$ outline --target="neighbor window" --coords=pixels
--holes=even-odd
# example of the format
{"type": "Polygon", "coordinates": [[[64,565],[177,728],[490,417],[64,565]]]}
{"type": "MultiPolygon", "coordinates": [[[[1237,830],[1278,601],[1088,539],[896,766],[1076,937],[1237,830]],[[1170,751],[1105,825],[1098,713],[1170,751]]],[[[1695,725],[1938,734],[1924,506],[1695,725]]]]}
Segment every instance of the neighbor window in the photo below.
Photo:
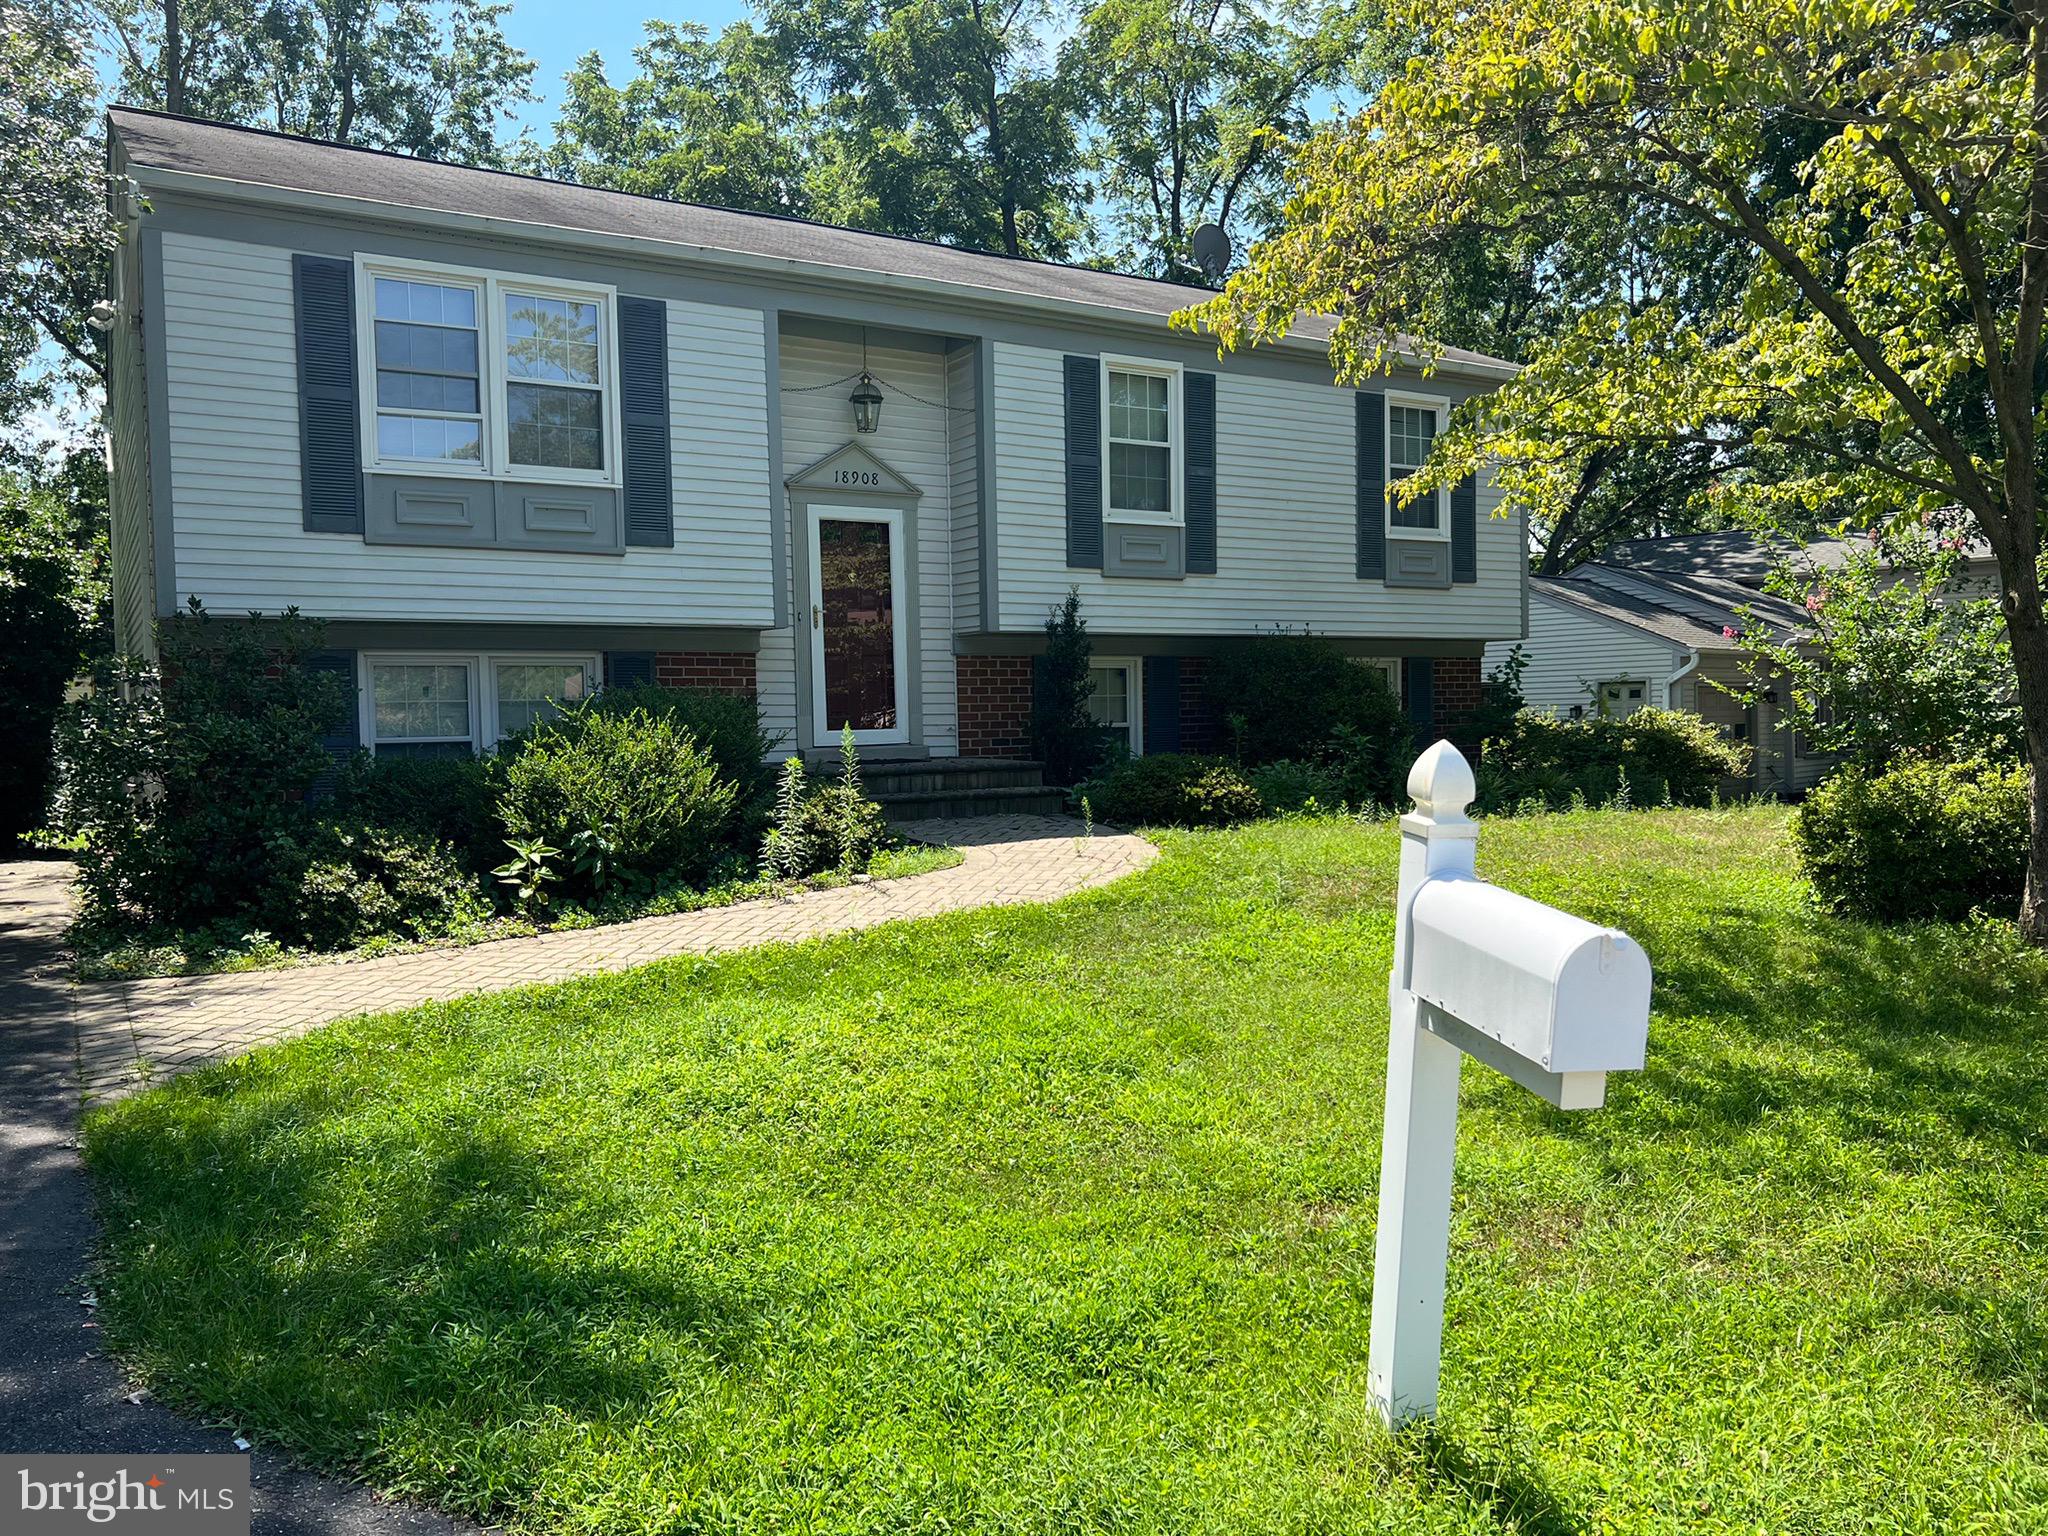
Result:
{"type": "Polygon", "coordinates": [[[398,267],[372,261],[364,266],[364,292],[370,320],[364,346],[375,380],[371,467],[518,475],[611,483],[616,480],[617,403],[612,378],[612,297],[609,290],[568,288],[502,275],[398,267]]]}
{"type": "Polygon", "coordinates": [[[1177,372],[1111,365],[1105,366],[1105,447],[1108,515],[1155,522],[1179,520],[1177,477],[1174,472],[1177,372]]]}
{"type": "Polygon", "coordinates": [[[1445,493],[1441,488],[1421,495],[1401,506],[1391,494],[1392,485],[1421,471],[1443,426],[1444,405],[1436,402],[1389,397],[1386,429],[1389,532],[1401,535],[1428,537],[1447,537],[1447,521],[1444,514],[1445,493]]]}
{"type": "Polygon", "coordinates": [[[1088,702],[1090,716],[1111,742],[1133,757],[1142,753],[1140,714],[1140,664],[1135,660],[1097,660],[1090,668],[1090,679],[1094,686],[1088,702]]]}
{"type": "Polygon", "coordinates": [[[464,653],[365,657],[362,665],[364,742],[381,756],[461,755],[490,747],[585,698],[595,690],[600,673],[596,656],[478,655],[464,653]]]}
{"type": "Polygon", "coordinates": [[[1600,694],[1600,707],[1603,714],[1616,717],[1630,715],[1647,705],[1647,686],[1643,681],[1629,680],[1616,680],[1602,683],[1600,694]]]}

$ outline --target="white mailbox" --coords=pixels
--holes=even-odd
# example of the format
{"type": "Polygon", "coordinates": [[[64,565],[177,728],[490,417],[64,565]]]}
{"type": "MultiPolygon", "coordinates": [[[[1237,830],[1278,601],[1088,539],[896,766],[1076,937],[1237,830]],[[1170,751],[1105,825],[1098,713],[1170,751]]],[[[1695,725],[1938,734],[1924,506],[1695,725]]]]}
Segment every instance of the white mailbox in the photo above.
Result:
{"type": "Polygon", "coordinates": [[[1390,1036],[1369,1368],[1373,1399],[1389,1425],[1434,1415],[1440,1355],[1459,1077],[1463,1056],[1471,1055],[1564,1109],[1590,1109],[1603,1103],[1607,1073],[1640,1069],[1644,1062],[1651,986],[1650,961],[1629,937],[1479,880],[1474,869],[1476,826],[1465,813],[1475,791],[1471,768],[1451,744],[1439,741],[1417,760],[1408,781],[1416,809],[1403,818],[1394,962],[1389,980],[1390,1036]]]}

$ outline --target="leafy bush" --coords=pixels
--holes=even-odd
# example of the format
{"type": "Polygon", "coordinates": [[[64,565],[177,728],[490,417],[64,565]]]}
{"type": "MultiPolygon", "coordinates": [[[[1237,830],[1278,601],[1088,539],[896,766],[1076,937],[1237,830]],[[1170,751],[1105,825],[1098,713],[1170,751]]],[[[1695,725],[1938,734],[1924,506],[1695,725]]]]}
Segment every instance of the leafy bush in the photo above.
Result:
{"type": "Polygon", "coordinates": [[[2015,911],[2022,891],[2028,851],[2028,774],[2024,765],[1978,762],[1952,764],[1907,760],[1884,772],[1848,765],[1813,792],[1797,813],[1794,828],[1802,866],[1823,901],[1838,912],[1881,921],[1962,919],[1974,908],[2015,911]]]}
{"type": "Polygon", "coordinates": [[[1328,640],[1309,635],[1273,634],[1232,641],[1215,656],[1208,669],[1206,687],[1241,762],[1254,765],[1286,761],[1326,761],[1335,765],[1343,781],[1343,797],[1357,804],[1395,802],[1414,751],[1414,730],[1401,705],[1377,668],[1362,665],[1328,640]]]}
{"type": "Polygon", "coordinates": [[[360,752],[347,760],[336,777],[328,820],[336,823],[409,832],[450,847],[463,866],[476,876],[485,874],[502,859],[502,838],[496,811],[504,759],[493,757],[376,757],[360,752]]]}
{"type": "Polygon", "coordinates": [[[577,861],[583,866],[565,880],[565,891],[576,896],[598,896],[615,880],[644,884],[700,880],[711,870],[734,828],[738,788],[674,713],[584,707],[540,723],[503,766],[504,784],[499,810],[507,841],[535,839],[572,855],[599,842],[608,850],[602,859],[577,861]]]}
{"type": "Polygon", "coordinates": [[[1645,709],[1624,717],[1594,716],[1569,722],[1540,711],[1526,710],[1515,717],[1510,732],[1486,741],[1477,775],[1479,807],[1489,811],[1520,809],[1533,805],[1560,811],[1578,802],[1601,805],[1623,802],[1641,807],[1662,804],[1702,805],[1711,802],[1722,780],[1747,772],[1747,749],[1726,739],[1701,717],[1685,712],[1645,709]]]}
{"type": "Polygon", "coordinates": [[[1265,810],[1273,814],[1288,814],[1311,810],[1335,810],[1346,802],[1344,774],[1337,766],[1326,762],[1303,762],[1284,760],[1249,769],[1246,776],[1265,810]]]}
{"type": "Polygon", "coordinates": [[[1264,810],[1259,794],[1238,766],[1226,758],[1162,753],[1117,762],[1099,777],[1078,787],[1077,793],[1087,797],[1094,818],[1124,826],[1163,825],[1219,827],[1257,818],[1264,810]]]}
{"type": "Polygon", "coordinates": [[[603,714],[622,715],[637,711],[667,719],[691,736],[709,754],[722,776],[735,786],[735,809],[740,822],[757,824],[765,818],[774,792],[775,769],[768,760],[781,744],[782,736],[765,731],[755,697],[702,690],[678,689],[643,684],[604,690],[585,707],[603,714]]]}
{"type": "Polygon", "coordinates": [[[280,851],[263,914],[265,930],[287,943],[317,949],[344,948],[387,937],[423,940],[445,937],[489,920],[493,911],[475,876],[449,846],[417,831],[332,823],[320,827],[305,847],[280,851]]]}
{"type": "Polygon", "coordinates": [[[1032,717],[1033,748],[1044,763],[1046,781],[1056,785],[1074,785],[1105,761],[1109,738],[1087,710],[1094,688],[1090,673],[1093,647],[1081,616],[1078,591],[1071,589],[1064,602],[1050,613],[1045,624],[1046,650],[1034,663],[1032,717]]]}
{"type": "Polygon", "coordinates": [[[863,796],[857,784],[850,788],[841,780],[816,783],[804,803],[799,821],[804,855],[798,873],[807,875],[832,871],[865,872],[876,853],[893,843],[881,806],[863,796]]]}
{"type": "Polygon", "coordinates": [[[160,666],[119,658],[94,668],[89,692],[59,720],[61,781],[56,820],[60,831],[80,839],[80,883],[88,918],[132,919],[188,930],[248,918],[272,889],[277,848],[302,842],[313,827],[308,795],[333,763],[322,741],[345,715],[343,680],[303,664],[320,645],[321,627],[290,612],[277,619],[226,624],[210,619],[195,603],[191,613],[159,627],[160,666]]]}

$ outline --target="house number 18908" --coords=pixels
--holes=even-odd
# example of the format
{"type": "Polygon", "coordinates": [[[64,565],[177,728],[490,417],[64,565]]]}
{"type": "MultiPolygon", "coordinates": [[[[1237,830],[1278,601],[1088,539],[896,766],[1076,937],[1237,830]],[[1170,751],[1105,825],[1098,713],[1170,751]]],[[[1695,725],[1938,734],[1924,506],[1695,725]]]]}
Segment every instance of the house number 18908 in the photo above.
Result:
{"type": "Polygon", "coordinates": [[[841,468],[834,471],[835,483],[843,485],[868,486],[880,486],[880,477],[878,472],[871,470],[860,470],[841,468]]]}

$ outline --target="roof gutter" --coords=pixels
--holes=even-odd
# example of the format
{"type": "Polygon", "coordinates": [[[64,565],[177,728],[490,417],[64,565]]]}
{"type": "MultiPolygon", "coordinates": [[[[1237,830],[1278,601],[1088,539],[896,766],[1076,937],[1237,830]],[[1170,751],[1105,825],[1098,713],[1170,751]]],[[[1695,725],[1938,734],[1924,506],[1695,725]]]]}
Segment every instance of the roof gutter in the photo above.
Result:
{"type": "Polygon", "coordinates": [[[1672,691],[1679,683],[1696,669],[1701,659],[1700,650],[1694,649],[1685,652],[1681,665],[1665,680],[1666,709],[1675,708],[1672,691]]]}
{"type": "MultiPolygon", "coordinates": [[[[205,197],[224,198],[303,212],[309,207],[376,220],[401,215],[413,223],[470,235],[530,236],[537,231],[555,241],[593,251],[617,254],[676,254],[752,276],[801,276],[818,281],[928,298],[936,291],[968,301],[1071,321],[1077,314],[1134,326],[1164,327],[1168,320],[1156,312],[1045,297],[927,277],[882,272],[732,250],[697,243],[466,213],[344,194],[288,188],[201,173],[130,164],[130,174],[143,185],[205,197]]],[[[1519,365],[1440,359],[1433,366],[1437,374],[1485,382],[1505,382],[1520,373],[1519,365]]],[[[1327,343],[1291,335],[1267,346],[1328,358],[1327,343]]],[[[1418,354],[1398,353],[1399,360],[1419,369],[1424,365],[1418,354]]]]}

